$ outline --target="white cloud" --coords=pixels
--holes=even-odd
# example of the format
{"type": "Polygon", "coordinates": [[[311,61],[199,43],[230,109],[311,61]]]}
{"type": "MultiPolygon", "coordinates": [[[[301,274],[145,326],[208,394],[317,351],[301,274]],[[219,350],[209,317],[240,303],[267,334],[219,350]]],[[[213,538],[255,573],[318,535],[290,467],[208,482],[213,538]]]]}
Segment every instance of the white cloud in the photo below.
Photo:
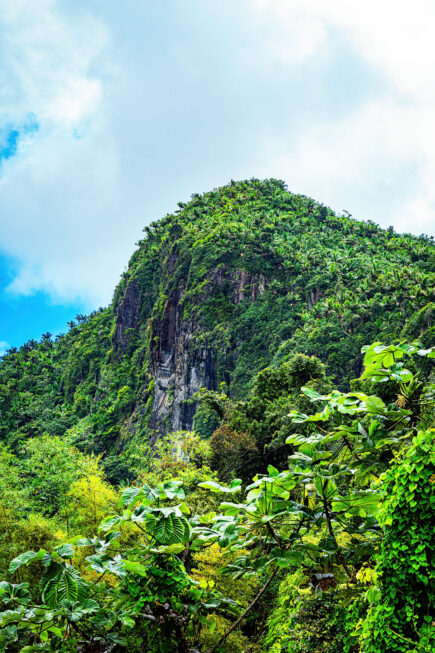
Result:
{"type": "MultiPolygon", "coordinates": [[[[327,30],[339,30],[349,43],[353,50],[374,66],[385,77],[385,90],[376,101],[369,99],[344,120],[319,122],[300,136],[297,150],[270,157],[269,164],[286,171],[287,178],[304,188],[304,192],[314,194],[319,189],[319,197],[334,204],[334,198],[341,194],[336,189],[341,183],[354,188],[356,196],[360,184],[369,192],[398,173],[396,169],[414,165],[419,168],[419,187],[414,195],[403,204],[394,218],[396,229],[406,231],[435,233],[435,94],[435,42],[433,38],[433,26],[435,22],[435,4],[430,0],[417,0],[411,5],[404,0],[367,0],[363,5],[342,0],[329,0],[325,3],[314,0],[257,0],[257,7],[260,11],[273,14],[290,30],[297,24],[304,24],[307,29],[307,37],[312,46],[309,52],[311,57],[324,44],[327,30]],[[315,28],[310,30],[310,21],[315,21],[315,28]]],[[[284,39],[281,50],[286,54],[287,46],[284,39]]]]}
{"type": "Polygon", "coordinates": [[[24,135],[20,142],[18,155],[3,162],[0,179],[1,247],[21,263],[18,274],[8,289],[13,293],[28,294],[40,289],[47,290],[55,299],[72,300],[81,297],[92,305],[110,298],[108,288],[113,287],[130,251],[133,236],[131,231],[124,234],[114,220],[114,210],[122,214],[117,188],[118,174],[115,148],[107,121],[103,99],[103,80],[92,71],[99,57],[103,58],[110,39],[106,27],[94,19],[91,14],[78,11],[76,21],[62,17],[55,0],[40,0],[37,4],[31,0],[11,0],[2,3],[0,14],[2,21],[2,60],[0,86],[7,90],[0,110],[5,122],[19,125],[30,112],[36,117],[39,127],[37,135],[24,135]],[[112,263],[120,255],[125,257],[118,267],[112,263]]]}
{"type": "Polygon", "coordinates": [[[0,357],[4,355],[9,348],[10,346],[8,342],[4,341],[0,341],[0,357]]]}
{"type": "Polygon", "coordinates": [[[7,90],[2,106],[2,116],[10,114],[10,119],[16,120],[19,113],[33,112],[40,120],[62,125],[65,129],[93,115],[101,106],[102,81],[90,74],[90,66],[108,42],[107,29],[89,13],[80,12],[75,23],[62,17],[54,0],[40,0],[36,3],[31,0],[3,0],[0,12],[2,23],[2,87],[7,90]]]}
{"type": "MultiPolygon", "coordinates": [[[[186,22],[170,31],[170,10],[161,3],[133,3],[127,13],[114,2],[62,2],[58,0],[4,0],[0,5],[0,125],[23,125],[31,113],[39,123],[38,134],[22,134],[17,155],[0,164],[0,249],[18,261],[18,272],[8,290],[23,295],[42,289],[58,301],[82,299],[92,306],[107,302],[145,221],[158,216],[194,192],[208,189],[233,177],[272,176],[286,179],[292,191],[306,193],[336,208],[379,220],[386,202],[401,194],[395,217],[390,212],[385,222],[405,231],[430,232],[435,228],[435,88],[434,77],[435,47],[430,30],[435,20],[433,1],[417,0],[413,3],[367,0],[363,6],[344,0],[249,0],[222,8],[221,3],[190,0],[177,16],[186,22]],[[323,60],[338,33],[350,52],[386,81],[376,97],[362,94],[345,112],[316,112],[316,98],[307,97],[308,114],[304,115],[304,74],[294,75],[317,61],[309,74],[327,75],[323,60]],[[405,177],[411,168],[416,181],[413,187],[405,177]],[[295,114],[300,128],[292,125],[295,114]]],[[[331,87],[332,104],[338,87],[331,87]]]]}
{"type": "Polygon", "coordinates": [[[28,294],[40,289],[46,290],[57,300],[72,300],[79,297],[94,305],[108,300],[122,268],[127,260],[135,234],[122,225],[123,208],[117,188],[118,174],[116,157],[111,143],[105,143],[104,131],[97,121],[95,125],[89,125],[86,138],[77,140],[61,128],[42,131],[25,156],[13,158],[7,162],[5,176],[0,182],[0,205],[14,209],[7,212],[3,209],[2,223],[4,227],[2,239],[4,249],[23,262],[9,290],[18,294],[28,294]]]}

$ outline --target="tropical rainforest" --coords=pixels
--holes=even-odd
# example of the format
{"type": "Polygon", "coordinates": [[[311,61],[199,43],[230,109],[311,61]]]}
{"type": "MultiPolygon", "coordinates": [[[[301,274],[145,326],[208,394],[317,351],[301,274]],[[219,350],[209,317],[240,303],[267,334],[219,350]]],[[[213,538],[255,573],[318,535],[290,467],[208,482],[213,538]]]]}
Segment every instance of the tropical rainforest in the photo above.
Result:
{"type": "Polygon", "coordinates": [[[171,214],[147,226],[107,308],[74,318],[67,333],[54,337],[49,333],[7,351],[0,363],[0,652],[129,653],[354,653],[431,653],[435,648],[433,562],[435,399],[435,246],[431,236],[409,236],[337,213],[307,197],[290,193],[283,181],[250,179],[194,196],[171,214]]]}

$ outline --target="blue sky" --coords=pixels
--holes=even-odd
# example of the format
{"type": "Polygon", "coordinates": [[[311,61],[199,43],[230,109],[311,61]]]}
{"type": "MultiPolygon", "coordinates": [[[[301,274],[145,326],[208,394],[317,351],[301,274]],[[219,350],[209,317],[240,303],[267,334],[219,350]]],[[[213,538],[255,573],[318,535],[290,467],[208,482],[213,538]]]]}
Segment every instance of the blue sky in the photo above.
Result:
{"type": "Polygon", "coordinates": [[[435,6],[432,0],[415,0],[412,6],[402,0],[366,0],[363,7],[345,0],[166,0],[160,3],[153,0],[3,0],[0,6],[0,314],[0,350],[49,331],[57,334],[74,315],[107,304],[144,225],[174,209],[177,202],[233,179],[271,176],[284,179],[292,191],[312,196],[335,209],[410,233],[435,233],[435,47],[432,30],[435,20],[435,6]]]}

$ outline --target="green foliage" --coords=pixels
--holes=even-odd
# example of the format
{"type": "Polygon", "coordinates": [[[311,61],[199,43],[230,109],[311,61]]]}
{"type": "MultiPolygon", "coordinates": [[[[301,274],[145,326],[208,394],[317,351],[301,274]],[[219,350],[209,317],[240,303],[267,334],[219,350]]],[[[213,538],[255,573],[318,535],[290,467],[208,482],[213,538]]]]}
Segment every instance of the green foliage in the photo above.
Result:
{"type": "MultiPolygon", "coordinates": [[[[235,601],[244,610],[249,604],[253,597],[258,584],[257,579],[242,578],[236,583],[227,575],[222,574],[222,569],[235,558],[237,554],[231,554],[220,548],[217,544],[213,544],[209,547],[205,547],[193,555],[193,562],[194,566],[191,572],[193,578],[205,586],[213,587],[229,598],[235,601]]],[[[217,643],[220,638],[231,626],[231,619],[217,612],[211,614],[201,629],[200,639],[205,650],[217,643]]],[[[222,651],[226,653],[243,653],[250,644],[249,638],[237,629],[225,641],[222,646],[222,651]]]]}
{"type": "Polygon", "coordinates": [[[263,649],[271,653],[283,653],[289,651],[293,653],[342,653],[344,649],[343,640],[344,628],[338,617],[341,605],[340,601],[346,602],[348,590],[333,590],[313,592],[304,573],[300,570],[292,574],[288,574],[280,584],[277,597],[267,623],[267,634],[262,642],[263,649]]]}
{"type": "Polygon", "coordinates": [[[384,479],[384,500],[379,516],[379,521],[385,532],[376,568],[379,580],[378,589],[374,592],[367,618],[362,627],[361,640],[361,651],[375,653],[379,651],[404,652],[432,651],[435,645],[435,631],[433,627],[433,612],[435,600],[433,581],[433,560],[434,552],[433,525],[435,457],[435,429],[419,432],[406,452],[394,462],[384,479]]]}
{"type": "Polygon", "coordinates": [[[256,650],[388,653],[430,651],[434,644],[430,618],[434,595],[429,581],[431,454],[435,421],[434,330],[434,246],[430,238],[402,235],[342,216],[304,196],[290,194],[282,181],[253,180],[232,183],[179,205],[180,210],[147,227],[109,306],[69,323],[69,332],[53,340],[49,334],[8,351],[0,360],[0,569],[0,651],[89,651],[210,652],[256,650]],[[169,434],[171,421],[196,432],[169,434]]]}
{"type": "Polygon", "coordinates": [[[212,467],[218,472],[219,476],[222,480],[229,480],[235,475],[246,479],[251,477],[254,469],[258,467],[259,463],[259,452],[254,439],[248,432],[240,432],[231,430],[227,425],[223,424],[222,426],[216,429],[210,440],[210,444],[212,452],[211,463],[212,467]]]}
{"type": "MultiPolygon", "coordinates": [[[[433,243],[426,237],[396,236],[370,222],[361,222],[334,214],[331,210],[307,197],[289,193],[281,180],[251,180],[231,183],[201,196],[196,195],[178,211],[148,226],[116,290],[111,306],[70,322],[70,332],[53,340],[47,333],[39,343],[32,341],[8,352],[0,361],[1,439],[19,451],[21,441],[46,434],[63,437],[66,431],[80,451],[105,454],[107,474],[113,482],[131,482],[129,450],[132,439],[140,443],[156,439],[153,430],[160,416],[153,414],[155,391],[152,362],[158,359],[162,345],[171,347],[174,314],[188,337],[188,364],[193,367],[205,354],[209,388],[225,382],[232,397],[243,400],[257,373],[269,367],[278,367],[296,352],[320,359],[342,390],[347,390],[347,381],[361,372],[360,349],[365,343],[402,337],[421,339],[426,348],[433,344],[433,308],[434,298],[433,243]]],[[[209,437],[217,424],[216,415],[203,405],[195,420],[195,428],[202,437],[209,437]]],[[[195,407],[192,396],[184,406],[183,427],[191,428],[195,407]]],[[[279,435],[273,448],[285,442],[279,435]]],[[[318,369],[314,378],[324,377],[318,369]]]]}
{"type": "MultiPolygon", "coordinates": [[[[205,465],[210,456],[209,443],[190,433],[179,433],[162,440],[143,466],[141,483],[121,489],[118,512],[109,514],[117,495],[104,481],[96,459],[77,453],[74,461],[62,458],[75,452],[69,445],[42,437],[29,442],[26,455],[16,468],[30,474],[29,488],[43,488],[57,520],[68,519],[69,529],[83,528],[85,533],[56,543],[52,531],[15,556],[7,570],[16,584],[4,580],[0,585],[0,647],[11,652],[37,646],[41,650],[66,651],[95,645],[163,653],[175,650],[241,651],[261,640],[258,646],[274,651],[350,653],[359,645],[366,652],[430,651],[434,641],[429,617],[433,601],[429,580],[429,558],[433,549],[430,527],[430,487],[433,480],[433,429],[417,432],[416,420],[433,421],[433,395],[431,385],[419,380],[433,357],[432,349],[422,349],[418,343],[385,346],[378,343],[364,349],[366,369],[361,382],[373,388],[389,385],[398,400],[386,402],[373,393],[332,390],[322,368],[318,360],[299,355],[257,377],[247,402],[234,402],[223,392],[201,394],[224,422],[221,435],[237,466],[238,438],[224,424],[244,422],[247,405],[263,406],[281,416],[289,409],[288,423],[299,429],[287,436],[288,467],[280,470],[269,463],[266,474],[258,473],[246,488],[239,478],[225,486],[205,465]],[[280,583],[277,599],[267,593],[272,583],[280,583]],[[100,536],[90,532],[101,516],[100,536]],[[58,492],[64,498],[56,504],[50,497],[58,492]],[[225,497],[218,507],[215,498],[225,497]]],[[[19,515],[22,500],[17,473],[6,468],[15,458],[3,448],[4,488],[19,515]]],[[[10,523],[21,528],[27,516],[10,523]]]]}
{"type": "MultiPolygon", "coordinates": [[[[309,425],[308,433],[295,433],[287,439],[298,451],[289,456],[290,468],[280,472],[270,465],[267,475],[257,475],[247,489],[244,502],[224,501],[219,507],[224,514],[217,516],[213,525],[199,531],[199,538],[207,542],[215,541],[231,550],[246,549],[249,553],[234,559],[228,570],[236,578],[268,571],[272,576],[280,569],[291,569],[298,565],[311,575],[328,571],[336,583],[355,583],[358,568],[372,559],[379,547],[382,535],[380,527],[388,525],[390,517],[378,522],[380,493],[379,474],[388,469],[393,458],[407,442],[413,431],[413,410],[401,408],[400,402],[387,405],[378,397],[360,392],[342,393],[336,390],[325,396],[310,388],[301,389],[313,402],[325,404],[322,410],[310,415],[292,411],[293,422],[309,425]]],[[[381,384],[386,376],[395,382],[401,392],[415,381],[412,374],[398,374],[395,352],[400,359],[405,353],[432,357],[432,350],[423,351],[417,346],[382,347],[376,344],[366,350],[367,375],[381,384]]],[[[416,535],[413,545],[417,565],[427,561],[428,536],[420,531],[419,516],[412,511],[404,518],[404,530],[410,536],[410,520],[414,523],[416,535]],[[423,541],[416,541],[421,534],[423,541]]],[[[418,513],[421,509],[426,520],[428,499],[416,496],[409,504],[418,513]]],[[[388,543],[390,555],[397,555],[402,546],[396,532],[388,543]]],[[[426,434],[421,456],[426,460],[434,439],[426,434]]],[[[203,487],[227,493],[237,490],[237,483],[229,488],[203,483],[203,487]]],[[[402,485],[412,494],[418,487],[402,474],[402,485]]],[[[406,547],[407,559],[401,561],[412,575],[414,565],[406,547]]],[[[314,646],[310,633],[303,635],[298,645],[314,646]]],[[[428,497],[430,490],[429,478],[433,473],[432,465],[423,480],[428,497]]],[[[396,507],[396,496],[387,482],[386,488],[392,505],[396,507]]],[[[316,641],[325,650],[326,625],[316,641]]],[[[370,651],[386,652],[391,649],[384,642],[384,649],[377,642],[370,651]]],[[[305,608],[319,612],[318,601],[310,600],[305,608]]],[[[334,634],[338,647],[344,639],[343,632],[334,634]]],[[[419,619],[425,619],[426,606],[419,606],[419,619]]],[[[420,472],[425,464],[421,457],[416,464],[420,472]]],[[[334,624],[338,623],[331,606],[330,614],[334,624]]],[[[294,628],[290,627],[289,637],[295,638],[294,628]]],[[[311,650],[302,647],[289,650],[311,650]]],[[[410,495],[403,499],[404,507],[410,495]]],[[[396,576],[399,585],[403,580],[396,576]]]]}
{"type": "Polygon", "coordinates": [[[85,535],[89,535],[97,531],[99,525],[103,518],[109,513],[113,511],[118,500],[117,494],[113,487],[103,480],[100,475],[92,474],[88,474],[71,483],[67,497],[66,512],[69,516],[69,525],[71,529],[85,535]]]}
{"type": "Polygon", "coordinates": [[[73,482],[83,477],[91,475],[101,475],[96,457],[86,456],[70,445],[63,439],[58,437],[43,436],[29,440],[25,445],[23,466],[27,477],[27,484],[31,489],[31,501],[36,509],[47,514],[53,514],[63,510],[67,516],[67,498],[68,492],[73,482]]]}
{"type": "MultiPolygon", "coordinates": [[[[325,391],[332,389],[330,381],[325,377],[324,366],[317,358],[296,354],[275,368],[266,368],[256,375],[251,392],[244,401],[230,401],[225,392],[207,392],[197,393],[201,405],[206,404],[220,419],[220,426],[209,441],[213,454],[210,462],[223,479],[230,479],[232,473],[248,482],[256,471],[265,470],[270,463],[282,469],[287,463],[288,449],[286,445],[286,438],[295,431],[295,427],[289,416],[292,410],[306,408],[310,403],[305,396],[301,395],[301,386],[305,383],[309,388],[325,391]]],[[[304,433],[305,427],[297,427],[304,433]]]]}
{"type": "Polygon", "coordinates": [[[189,576],[179,554],[187,554],[189,547],[199,549],[194,530],[198,519],[188,519],[189,509],[184,502],[185,494],[180,482],[167,481],[156,487],[147,486],[126,488],[121,494],[120,505],[122,512],[104,520],[100,529],[106,533],[103,537],[81,538],[58,546],[50,553],[43,549],[22,553],[10,563],[9,572],[16,575],[23,566],[38,564],[43,568],[37,597],[33,599],[25,584],[0,583],[0,601],[6,609],[0,613],[0,643],[4,648],[11,642],[28,642],[37,646],[47,644],[49,650],[62,650],[60,642],[70,638],[72,645],[89,646],[98,641],[106,647],[118,644],[138,651],[144,649],[163,653],[175,650],[188,652],[188,642],[194,640],[209,612],[218,609],[224,614],[235,614],[237,603],[189,576]],[[86,561],[88,568],[100,574],[95,582],[89,583],[73,562],[81,548],[88,550],[86,561]],[[118,543],[122,533],[114,528],[135,527],[139,533],[133,546],[125,548],[118,543]],[[115,585],[102,580],[107,574],[115,578],[115,585]],[[134,628],[132,639],[127,633],[134,628]]]}

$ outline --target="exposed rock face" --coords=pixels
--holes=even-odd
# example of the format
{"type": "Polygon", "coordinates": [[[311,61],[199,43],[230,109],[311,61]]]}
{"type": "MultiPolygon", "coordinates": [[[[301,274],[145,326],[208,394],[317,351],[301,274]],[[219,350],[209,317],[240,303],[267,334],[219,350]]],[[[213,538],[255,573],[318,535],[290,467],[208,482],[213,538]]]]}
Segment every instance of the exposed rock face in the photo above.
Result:
{"type": "Polygon", "coordinates": [[[309,308],[310,308],[316,304],[321,298],[322,295],[321,295],[320,291],[316,290],[312,291],[314,292],[310,292],[307,302],[308,309],[309,308]]]}
{"type": "Polygon", "coordinates": [[[158,343],[152,352],[151,359],[152,373],[155,380],[155,394],[150,426],[161,431],[191,429],[195,408],[194,403],[184,403],[192,398],[202,385],[212,390],[216,388],[215,356],[213,350],[205,346],[199,348],[192,343],[192,337],[200,330],[194,320],[183,320],[183,310],[179,303],[183,292],[179,289],[168,299],[163,319],[155,324],[153,330],[153,341],[158,343]]]}
{"type": "Polygon", "coordinates": [[[265,277],[262,275],[257,276],[251,275],[242,269],[230,270],[221,266],[214,269],[210,274],[210,278],[211,284],[221,288],[229,284],[231,290],[232,300],[235,304],[239,304],[245,299],[249,299],[252,303],[259,296],[263,294],[266,287],[265,277]]]}
{"type": "MultiPolygon", "coordinates": [[[[186,403],[202,386],[213,391],[217,386],[216,363],[216,352],[206,344],[199,347],[194,341],[194,336],[201,332],[201,324],[194,318],[184,319],[181,301],[184,293],[183,288],[179,288],[168,298],[163,319],[153,325],[153,341],[157,344],[151,355],[152,374],[155,380],[155,391],[151,426],[160,430],[191,429],[196,406],[194,401],[186,403]]],[[[209,282],[200,300],[205,300],[213,294],[214,288],[222,289],[226,287],[233,303],[237,304],[247,299],[252,302],[265,291],[265,283],[264,276],[255,277],[240,269],[232,270],[220,266],[209,273],[209,282]]]]}
{"type": "Polygon", "coordinates": [[[123,298],[120,304],[117,308],[117,315],[115,332],[113,340],[114,350],[122,355],[125,353],[129,338],[128,330],[137,328],[139,321],[139,317],[141,305],[140,296],[140,290],[137,280],[133,279],[128,285],[123,298]]]}
{"type": "MultiPolygon", "coordinates": [[[[185,294],[184,281],[181,281],[177,289],[173,290],[168,297],[161,317],[152,319],[149,358],[150,371],[155,381],[154,399],[150,423],[150,427],[162,432],[191,428],[196,407],[193,396],[201,387],[216,389],[218,381],[216,370],[216,350],[205,342],[198,345],[197,337],[203,330],[200,319],[194,314],[184,315],[182,300],[185,294]]],[[[209,272],[206,285],[198,294],[195,300],[198,305],[207,302],[216,291],[224,292],[233,304],[237,305],[244,301],[253,302],[264,293],[266,285],[265,279],[262,275],[254,276],[241,269],[229,269],[224,266],[218,266],[209,272]]],[[[128,285],[123,297],[116,310],[117,316],[113,343],[114,351],[122,356],[125,352],[130,338],[141,326],[141,303],[143,294],[137,280],[133,279],[128,285]]],[[[166,275],[171,276],[177,263],[176,257],[169,257],[166,263],[166,275]]]]}
{"type": "Polygon", "coordinates": [[[257,277],[250,275],[243,270],[237,270],[236,275],[233,280],[234,282],[234,291],[233,295],[234,301],[237,304],[241,303],[244,299],[248,299],[253,303],[257,298],[257,297],[262,295],[266,287],[265,278],[262,274],[257,277]]]}

